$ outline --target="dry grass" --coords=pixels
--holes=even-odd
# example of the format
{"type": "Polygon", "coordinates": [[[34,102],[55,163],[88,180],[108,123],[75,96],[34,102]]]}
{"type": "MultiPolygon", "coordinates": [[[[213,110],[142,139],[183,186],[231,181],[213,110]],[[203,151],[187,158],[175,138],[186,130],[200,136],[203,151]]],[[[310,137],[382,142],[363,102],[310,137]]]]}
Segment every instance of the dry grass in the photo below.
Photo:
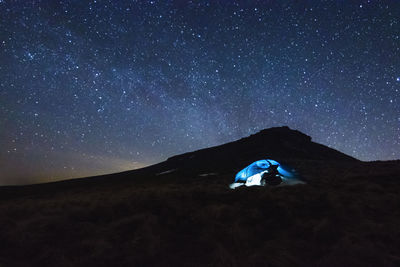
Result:
{"type": "Polygon", "coordinates": [[[176,177],[172,174],[156,178],[165,180],[161,183],[152,178],[145,182],[128,181],[95,186],[80,187],[39,194],[27,193],[14,198],[11,194],[0,201],[0,266],[189,266],[400,266],[400,205],[398,167],[390,170],[385,166],[380,172],[378,167],[364,166],[366,176],[351,166],[342,169],[342,173],[328,170],[309,175],[309,184],[289,187],[271,188],[254,187],[231,190],[226,187],[232,175],[221,175],[217,177],[176,177]]]}

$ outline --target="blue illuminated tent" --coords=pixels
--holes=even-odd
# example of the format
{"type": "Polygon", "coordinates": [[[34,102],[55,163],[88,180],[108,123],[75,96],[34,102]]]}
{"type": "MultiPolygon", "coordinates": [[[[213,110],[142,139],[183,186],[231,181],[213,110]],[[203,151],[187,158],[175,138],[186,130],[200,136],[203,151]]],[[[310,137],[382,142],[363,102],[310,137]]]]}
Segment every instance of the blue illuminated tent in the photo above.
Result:
{"type": "Polygon", "coordinates": [[[266,160],[259,160],[251,164],[237,173],[235,179],[235,183],[246,183],[247,179],[252,176],[257,174],[260,173],[267,171],[270,166],[273,165],[277,165],[278,167],[277,169],[283,179],[286,179],[295,178],[296,175],[294,170],[291,170],[282,166],[281,164],[274,160],[268,159],[264,159],[266,160]]]}

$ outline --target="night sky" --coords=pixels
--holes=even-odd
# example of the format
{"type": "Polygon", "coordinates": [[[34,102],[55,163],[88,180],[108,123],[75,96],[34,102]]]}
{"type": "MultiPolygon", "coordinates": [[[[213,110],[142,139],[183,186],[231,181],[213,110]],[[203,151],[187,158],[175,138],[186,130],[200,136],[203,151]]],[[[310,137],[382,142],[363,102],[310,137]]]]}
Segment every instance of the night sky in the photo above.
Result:
{"type": "Polygon", "coordinates": [[[164,160],[170,156],[235,140],[269,127],[286,125],[312,136],[314,141],[327,145],[362,160],[387,160],[400,158],[400,1],[190,1],[46,0],[0,0],[0,184],[30,183],[116,172],[140,167],[164,160]]]}

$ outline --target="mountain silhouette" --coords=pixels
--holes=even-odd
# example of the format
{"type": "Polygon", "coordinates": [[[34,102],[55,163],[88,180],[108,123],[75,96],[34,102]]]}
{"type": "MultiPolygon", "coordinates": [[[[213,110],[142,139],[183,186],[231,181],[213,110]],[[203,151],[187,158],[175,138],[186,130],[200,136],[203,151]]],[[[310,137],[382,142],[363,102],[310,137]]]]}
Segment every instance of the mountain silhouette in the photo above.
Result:
{"type": "Polygon", "coordinates": [[[143,169],[143,171],[157,173],[161,173],[171,171],[187,174],[214,173],[233,173],[238,171],[254,161],[267,158],[276,160],[282,163],[291,163],[301,161],[340,162],[349,163],[360,162],[357,159],[324,145],[313,142],[311,137],[299,131],[291,129],[285,126],[266,129],[254,134],[236,141],[213,147],[203,149],[171,157],[165,161],[160,163],[143,169]]]}
{"type": "Polygon", "coordinates": [[[106,175],[33,185],[0,187],[0,266],[362,266],[399,266],[400,244],[400,214],[397,207],[400,202],[400,161],[363,162],[326,146],[312,142],[311,137],[287,127],[279,127],[263,130],[255,134],[230,143],[171,157],[163,162],[141,169],[106,175]],[[299,171],[307,183],[282,187],[266,186],[240,187],[232,191],[227,185],[233,182],[236,173],[253,161],[265,158],[274,159],[299,171]]]}
{"type": "MultiPolygon", "coordinates": [[[[173,178],[181,180],[189,179],[199,175],[218,174],[221,183],[227,183],[231,181],[236,173],[254,161],[267,158],[276,160],[283,164],[287,164],[294,168],[301,167],[301,165],[306,172],[312,169],[314,165],[320,164],[324,165],[328,164],[332,166],[336,164],[342,166],[348,164],[360,163],[360,161],[350,156],[321,144],[313,142],[311,137],[297,130],[293,130],[286,126],[265,129],[247,137],[221,145],[173,156],[162,162],[139,169],[117,173],[84,178],[73,179],[55,182],[26,186],[31,190],[36,191],[63,190],[70,187],[79,187],[85,184],[98,186],[102,185],[106,186],[110,183],[129,182],[143,182],[144,178],[146,180],[159,181],[168,176],[169,179],[173,178]]],[[[3,195],[8,195],[5,191],[3,195]]]]}

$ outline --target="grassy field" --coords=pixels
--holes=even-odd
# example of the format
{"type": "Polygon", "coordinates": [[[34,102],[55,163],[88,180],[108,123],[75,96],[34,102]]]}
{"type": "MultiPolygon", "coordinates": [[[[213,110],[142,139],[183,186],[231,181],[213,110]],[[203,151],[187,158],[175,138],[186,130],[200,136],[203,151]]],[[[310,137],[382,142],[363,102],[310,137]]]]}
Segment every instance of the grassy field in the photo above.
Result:
{"type": "Polygon", "coordinates": [[[233,180],[232,172],[203,177],[172,173],[163,175],[125,174],[125,178],[112,180],[112,176],[97,182],[67,182],[29,187],[0,187],[0,266],[262,266],[400,266],[400,162],[360,163],[353,165],[296,162],[296,166],[303,172],[308,184],[284,187],[253,187],[230,190],[227,185],[233,180]]]}

